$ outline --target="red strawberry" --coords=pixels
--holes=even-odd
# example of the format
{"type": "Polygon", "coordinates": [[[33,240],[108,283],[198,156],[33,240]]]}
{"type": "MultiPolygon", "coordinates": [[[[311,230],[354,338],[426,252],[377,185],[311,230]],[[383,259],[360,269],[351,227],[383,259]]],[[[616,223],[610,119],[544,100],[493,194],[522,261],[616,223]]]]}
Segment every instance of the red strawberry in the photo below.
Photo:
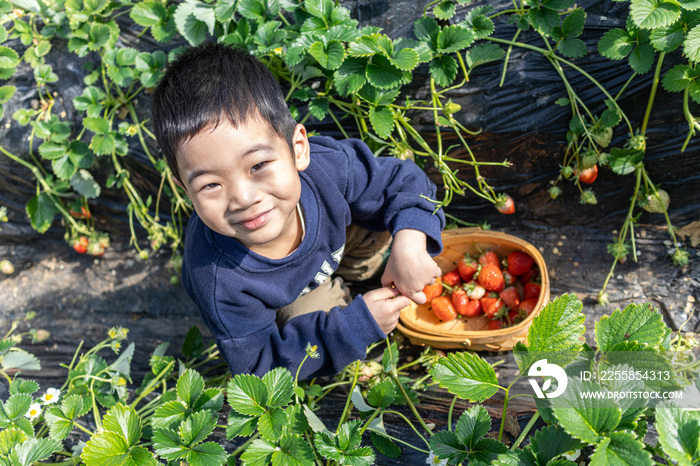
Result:
{"type": "Polygon", "coordinates": [[[496,252],[492,250],[487,250],[480,255],[477,262],[483,266],[488,264],[492,264],[496,266],[500,266],[500,259],[496,252]]]}
{"type": "Polygon", "coordinates": [[[86,237],[82,236],[79,239],[72,244],[73,249],[77,252],[81,254],[85,254],[87,252],[88,244],[88,240],[86,237]]]}
{"type": "Polygon", "coordinates": [[[503,301],[497,297],[485,297],[480,300],[484,314],[491,317],[498,313],[502,309],[504,305],[503,301]]]}
{"type": "Polygon", "coordinates": [[[511,196],[502,194],[497,197],[496,202],[496,207],[499,212],[503,214],[513,214],[515,211],[515,204],[511,196]]]}
{"type": "Polygon", "coordinates": [[[517,310],[519,305],[521,301],[520,295],[518,291],[514,286],[509,286],[499,293],[499,296],[508,307],[512,309],[517,310]]]}
{"type": "Polygon", "coordinates": [[[537,267],[533,267],[528,271],[524,274],[519,277],[521,283],[524,285],[531,282],[540,280],[540,276],[539,271],[537,267]]]}
{"type": "Polygon", "coordinates": [[[469,300],[469,301],[464,311],[463,315],[466,317],[475,317],[483,313],[483,309],[479,300],[469,300]]]}
{"type": "Polygon", "coordinates": [[[510,325],[514,325],[521,322],[523,320],[523,316],[521,314],[518,310],[513,310],[508,313],[508,319],[510,323],[510,325]]]}
{"type": "Polygon", "coordinates": [[[451,271],[446,273],[442,277],[442,282],[449,286],[455,286],[463,282],[462,281],[458,269],[455,269],[451,271]]]}
{"type": "Polygon", "coordinates": [[[505,280],[501,271],[498,266],[492,264],[484,265],[479,272],[477,279],[478,283],[486,289],[486,290],[498,292],[502,291],[505,287],[505,280]]]}
{"type": "Polygon", "coordinates": [[[508,271],[512,274],[516,276],[520,276],[524,274],[530,270],[534,264],[534,260],[531,256],[524,252],[520,251],[514,251],[509,253],[507,257],[508,271]]]}
{"type": "Polygon", "coordinates": [[[441,295],[443,290],[443,286],[439,278],[432,284],[426,285],[423,290],[426,297],[426,302],[431,302],[435,298],[441,295]]]}
{"type": "Polygon", "coordinates": [[[598,173],[598,169],[597,165],[593,165],[592,167],[582,170],[579,174],[578,170],[574,170],[574,174],[578,175],[579,181],[586,184],[591,184],[597,179],[598,173]]]}
{"type": "Polygon", "coordinates": [[[534,310],[536,306],[538,299],[536,298],[532,298],[530,299],[526,299],[522,301],[521,302],[518,308],[519,312],[525,315],[527,315],[531,314],[534,310]]]}
{"type": "Polygon", "coordinates": [[[502,321],[500,319],[496,319],[494,320],[490,320],[488,324],[488,329],[490,330],[494,330],[501,329],[503,325],[502,321]]]}
{"type": "Polygon", "coordinates": [[[478,267],[478,262],[472,258],[467,254],[461,258],[458,264],[458,271],[461,277],[464,282],[468,282],[472,280],[473,276],[476,272],[478,267]]]}
{"type": "Polygon", "coordinates": [[[434,313],[440,320],[445,321],[449,321],[454,319],[458,315],[449,297],[444,296],[440,296],[431,300],[431,307],[434,313]]]}
{"type": "Polygon", "coordinates": [[[470,299],[475,300],[479,300],[484,296],[486,291],[484,287],[478,284],[473,280],[463,286],[468,295],[470,299]]]}
{"type": "Polygon", "coordinates": [[[541,285],[535,282],[530,282],[524,286],[523,292],[523,296],[524,300],[531,299],[536,299],[539,297],[541,290],[541,285]]]}
{"type": "Polygon", "coordinates": [[[474,317],[482,313],[480,300],[470,300],[467,295],[466,291],[463,289],[456,289],[452,295],[452,302],[457,313],[466,317],[474,317]]]}

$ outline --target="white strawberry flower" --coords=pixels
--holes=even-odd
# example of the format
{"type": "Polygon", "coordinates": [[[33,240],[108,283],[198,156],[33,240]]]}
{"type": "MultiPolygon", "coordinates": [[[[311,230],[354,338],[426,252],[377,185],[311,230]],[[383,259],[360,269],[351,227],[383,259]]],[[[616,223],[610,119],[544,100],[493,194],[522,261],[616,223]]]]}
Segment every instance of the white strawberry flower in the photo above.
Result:
{"type": "Polygon", "coordinates": [[[31,420],[33,420],[40,416],[42,411],[41,409],[41,405],[38,403],[33,403],[29,408],[28,412],[24,415],[31,420]]]}
{"type": "Polygon", "coordinates": [[[445,459],[441,459],[437,456],[436,456],[434,452],[431,451],[426,461],[427,464],[433,466],[447,466],[449,460],[445,459]]]}
{"type": "Polygon", "coordinates": [[[55,403],[59,401],[60,394],[60,390],[52,387],[47,389],[46,393],[41,397],[43,403],[46,404],[50,404],[55,403]]]}

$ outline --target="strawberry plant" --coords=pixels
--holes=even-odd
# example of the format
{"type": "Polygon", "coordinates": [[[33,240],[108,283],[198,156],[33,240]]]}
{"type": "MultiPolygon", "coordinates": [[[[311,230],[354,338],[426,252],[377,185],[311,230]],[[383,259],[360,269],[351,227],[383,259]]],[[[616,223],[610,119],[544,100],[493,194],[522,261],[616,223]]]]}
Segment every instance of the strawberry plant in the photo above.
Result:
{"type": "MultiPolygon", "coordinates": [[[[167,343],[156,348],[150,361],[150,371],[138,386],[131,379],[132,343],[122,348],[128,330],[111,328],[107,339],[81,354],[79,348],[69,366],[67,379],[61,388],[48,388],[40,398],[38,383],[4,372],[9,384],[9,397],[0,406],[0,465],[27,465],[48,460],[85,465],[178,463],[220,465],[236,462],[263,464],[313,464],[322,460],[330,464],[374,464],[378,452],[392,459],[401,454],[400,444],[426,455],[432,462],[508,465],[570,464],[571,459],[594,465],[609,464],[615,458],[628,464],[654,464],[663,461],[694,465],[700,457],[697,445],[698,410],[692,410],[700,366],[691,351],[697,344],[680,334],[674,337],[657,310],[649,305],[632,304],[596,322],[594,349],[586,344],[582,303],[572,295],[563,295],[547,305],[532,323],[525,343],[519,343],[510,355],[515,374],[497,373],[497,366],[470,352],[454,352],[442,357],[428,349],[414,362],[401,365],[397,342],[388,340],[380,362],[356,362],[324,387],[313,382],[302,382],[286,369],[277,368],[260,377],[252,375],[207,378],[195,368],[216,359],[212,347],[206,348],[196,327],[188,333],[183,349],[184,361],[166,355],[167,343]],[[419,409],[425,383],[436,384],[456,398],[449,408],[447,428],[439,431],[422,419],[419,409]],[[505,427],[510,401],[519,396],[534,397],[538,409],[517,438],[508,440],[505,427]],[[332,390],[346,386],[347,402],[334,431],[318,416],[319,401],[332,390]],[[398,419],[409,424],[417,443],[390,435],[385,423],[398,419]],[[499,393],[503,392],[503,414],[497,424],[481,403],[499,393]],[[552,394],[566,380],[559,397],[538,397],[523,381],[528,378],[534,388],[538,376],[552,376],[540,389],[552,394]],[[211,438],[243,439],[231,453],[211,438]],[[426,376],[407,378],[404,371],[415,364],[425,365],[426,376]],[[452,421],[458,398],[474,404],[452,421]],[[72,434],[83,437],[70,453],[63,445],[72,434]],[[658,433],[658,443],[645,443],[645,433],[652,428],[658,433]],[[610,397],[609,393],[648,394],[636,397],[610,397]],[[409,407],[413,419],[395,408],[396,404],[409,407]],[[117,356],[110,361],[99,354],[107,349],[117,356]],[[563,374],[542,372],[542,362],[563,374]],[[532,431],[540,418],[547,426],[532,431]],[[586,397],[582,393],[603,395],[586,397]]],[[[40,363],[32,356],[33,364],[26,364],[18,370],[36,370],[40,363]]],[[[308,346],[307,357],[316,357],[315,348],[308,346]]],[[[8,334],[3,341],[18,341],[17,335],[8,334]]]]}
{"type": "MultiPolygon", "coordinates": [[[[30,170],[36,181],[36,194],[27,202],[26,211],[34,228],[44,233],[59,215],[66,228],[66,239],[72,246],[83,237],[96,244],[101,236],[91,208],[105,190],[123,190],[132,242],[142,258],[165,245],[172,247],[174,264],[179,260],[183,223],[192,207],[176,186],[163,159],[153,152],[154,139],[137,104],[158,81],[169,56],[161,50],[141,50],[120,40],[125,23],[116,20],[127,15],[142,35],[148,35],[167,49],[181,38],[192,46],[210,38],[241,46],[262,60],[282,82],[293,115],[303,124],[311,119],[333,121],[344,136],[358,135],[376,151],[434,167],[443,179],[443,198],[435,201],[436,207],[448,205],[455,194],[479,196],[507,215],[516,211],[515,202],[507,193],[497,193],[480,171],[487,165],[510,166],[508,161],[494,163],[477,160],[468,143],[479,130],[466,128],[460,121],[460,105],[449,98],[450,92],[469,85],[469,78],[479,66],[503,60],[503,84],[511,48],[517,47],[542,54],[560,77],[566,94],[556,102],[571,109],[571,119],[560,173],[549,190],[554,199],[561,194],[560,184],[569,179],[579,188],[581,203],[596,204],[595,181],[599,169],[636,177],[633,196],[616,242],[608,248],[614,260],[600,293],[600,302],[607,300],[605,290],[616,264],[637,253],[633,231],[638,218],[637,208],[664,214],[672,238],[674,262],[681,265],[688,262],[688,253],[681,247],[668,215],[669,195],[651,180],[644,165],[647,128],[659,84],[668,92],[683,92],[682,111],[690,128],[681,152],[699,126],[689,102],[700,102],[694,80],[699,51],[697,8],[693,2],[630,0],[627,26],[610,30],[599,40],[597,53],[631,68],[628,82],[614,95],[575,62],[589,52],[581,38],[586,25],[586,11],[571,0],[556,1],[526,0],[503,12],[487,5],[466,8],[466,13],[457,15],[457,2],[430,2],[413,25],[413,38],[390,38],[377,27],[360,27],[347,8],[331,0],[269,2],[258,0],[208,2],[199,0],[177,3],[152,1],[84,4],[76,0],[58,4],[44,0],[17,2],[2,0],[0,4],[0,76],[10,80],[20,66],[29,66],[34,72],[36,105],[13,112],[12,123],[29,127],[29,142],[25,156],[16,155],[0,145],[1,153],[30,170]],[[57,84],[59,79],[48,58],[61,45],[80,58],[89,56],[93,64],[86,72],[82,93],[71,100],[79,121],[66,121],[57,84]],[[632,81],[655,69],[644,119],[635,129],[618,102],[632,81]],[[581,75],[599,89],[606,108],[597,115],[591,109],[596,102],[583,102],[564,69],[581,75]],[[155,192],[144,190],[124,157],[137,153],[156,172],[155,192]],[[427,96],[417,99],[408,89],[420,67],[427,68],[427,96]],[[501,16],[517,26],[511,41],[493,37],[501,16]],[[661,75],[666,55],[683,53],[682,62],[661,75]],[[628,134],[624,147],[609,147],[618,128],[628,134]],[[525,33],[541,38],[541,45],[517,41],[525,33]],[[136,225],[145,228],[149,243],[144,249],[136,225]],[[426,140],[422,121],[428,121],[435,140],[426,140]],[[109,167],[106,181],[97,176],[96,167],[109,167]]],[[[0,112],[15,95],[15,85],[0,86],[0,112]]],[[[76,250],[100,256],[105,246],[80,247],[76,250]]]]}

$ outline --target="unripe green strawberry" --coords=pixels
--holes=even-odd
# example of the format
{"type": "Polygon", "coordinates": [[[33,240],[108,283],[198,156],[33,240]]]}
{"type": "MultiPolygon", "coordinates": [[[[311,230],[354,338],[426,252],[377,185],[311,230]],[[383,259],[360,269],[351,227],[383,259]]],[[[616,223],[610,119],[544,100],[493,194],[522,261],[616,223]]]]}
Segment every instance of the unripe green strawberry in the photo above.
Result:
{"type": "Polygon", "coordinates": [[[590,189],[586,189],[581,193],[580,198],[580,203],[583,204],[590,204],[594,205],[597,204],[597,199],[594,192],[590,189]]]}
{"type": "Polygon", "coordinates": [[[667,192],[662,189],[658,189],[657,192],[658,196],[652,193],[646,196],[646,204],[642,208],[646,211],[652,213],[662,213],[666,211],[670,203],[670,198],[667,192]]]}
{"type": "Polygon", "coordinates": [[[558,198],[562,191],[559,187],[555,186],[552,186],[548,191],[550,195],[550,196],[553,200],[558,198]]]}

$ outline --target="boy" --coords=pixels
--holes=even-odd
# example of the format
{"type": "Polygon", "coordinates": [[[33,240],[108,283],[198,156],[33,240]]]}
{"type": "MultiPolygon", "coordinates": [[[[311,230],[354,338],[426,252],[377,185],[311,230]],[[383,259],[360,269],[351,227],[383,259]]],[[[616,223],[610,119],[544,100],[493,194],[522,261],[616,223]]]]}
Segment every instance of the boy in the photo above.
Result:
{"type": "Polygon", "coordinates": [[[395,329],[400,310],[412,300],[425,303],[422,289],[442,273],[431,257],[440,252],[444,216],[425,197],[434,198],[435,187],[413,162],[384,157],[376,159],[366,145],[356,140],[338,141],[325,137],[307,138],[306,129],[292,118],[276,80],[263,64],[244,51],[221,44],[207,43],[184,51],[167,69],[153,96],[153,122],[157,140],[178,182],[193,202],[194,212],[187,225],[183,266],[183,283],[215,337],[220,351],[233,373],[262,374],[280,365],[295,373],[305,355],[306,344],[316,345],[320,358],[305,360],[300,372],[300,379],[339,373],[347,364],[366,357],[366,347],[395,329]],[[341,280],[329,278],[341,263],[352,279],[353,263],[366,267],[360,274],[363,279],[378,269],[391,236],[366,231],[389,231],[394,241],[379,288],[349,300],[341,280]],[[345,243],[347,230],[358,248],[345,243]]]}

